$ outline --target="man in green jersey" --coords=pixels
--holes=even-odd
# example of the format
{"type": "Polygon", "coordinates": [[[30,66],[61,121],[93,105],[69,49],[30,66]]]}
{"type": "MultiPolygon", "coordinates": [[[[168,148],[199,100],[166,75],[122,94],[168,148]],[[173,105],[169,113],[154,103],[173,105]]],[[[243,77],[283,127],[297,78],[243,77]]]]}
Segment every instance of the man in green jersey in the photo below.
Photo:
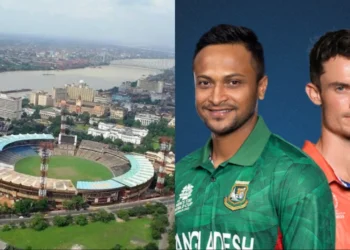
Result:
{"type": "Polygon", "coordinates": [[[330,190],[324,174],[314,162],[299,149],[269,131],[263,119],[257,112],[257,101],[264,98],[268,80],[265,74],[263,49],[254,32],[248,28],[225,25],[217,25],[202,36],[197,44],[193,61],[196,109],[200,117],[212,133],[211,137],[203,147],[181,159],[176,165],[175,182],[176,249],[335,249],[335,214],[330,190]]]}

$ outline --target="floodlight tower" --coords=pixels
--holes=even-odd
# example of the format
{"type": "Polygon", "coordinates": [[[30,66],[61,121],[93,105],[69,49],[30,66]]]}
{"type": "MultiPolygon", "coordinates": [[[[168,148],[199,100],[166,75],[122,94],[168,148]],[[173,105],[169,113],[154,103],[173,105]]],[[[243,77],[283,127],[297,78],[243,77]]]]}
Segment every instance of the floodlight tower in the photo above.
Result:
{"type": "Polygon", "coordinates": [[[50,156],[52,155],[53,145],[51,142],[43,142],[41,143],[40,144],[40,149],[39,154],[41,158],[41,163],[40,170],[41,174],[40,181],[40,188],[38,193],[39,197],[39,199],[43,199],[47,195],[46,184],[46,179],[48,171],[49,161],[50,156]]]}
{"type": "Polygon", "coordinates": [[[165,174],[166,158],[171,149],[172,143],[172,142],[171,138],[165,137],[161,137],[159,140],[160,147],[160,151],[163,152],[164,156],[164,157],[158,172],[158,176],[155,190],[160,193],[162,193],[164,186],[165,174]]]}

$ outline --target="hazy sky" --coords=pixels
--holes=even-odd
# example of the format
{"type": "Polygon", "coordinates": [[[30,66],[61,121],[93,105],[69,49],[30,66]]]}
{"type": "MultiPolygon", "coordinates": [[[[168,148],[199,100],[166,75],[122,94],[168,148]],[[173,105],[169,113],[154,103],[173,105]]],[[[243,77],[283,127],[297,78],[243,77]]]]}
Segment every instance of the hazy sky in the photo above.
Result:
{"type": "Polygon", "coordinates": [[[95,40],[116,41],[120,44],[142,46],[158,46],[174,48],[175,44],[175,0],[0,0],[0,32],[11,33],[19,33],[52,36],[76,37],[95,40]]]}

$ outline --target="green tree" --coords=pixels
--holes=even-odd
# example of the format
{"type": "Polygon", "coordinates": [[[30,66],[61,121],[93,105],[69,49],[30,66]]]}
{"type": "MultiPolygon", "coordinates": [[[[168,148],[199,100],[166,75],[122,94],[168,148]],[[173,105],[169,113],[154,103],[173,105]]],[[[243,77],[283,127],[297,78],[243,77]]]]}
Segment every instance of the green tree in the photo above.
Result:
{"type": "Polygon", "coordinates": [[[116,244],[113,248],[110,249],[112,250],[122,250],[122,246],[120,244],[116,244]]]}
{"type": "Polygon", "coordinates": [[[82,226],[84,226],[88,224],[87,216],[82,214],[77,216],[74,219],[75,224],[82,226]]]}
{"type": "Polygon", "coordinates": [[[129,214],[127,210],[119,210],[117,213],[117,217],[125,221],[128,221],[129,219],[129,214]]]}
{"type": "Polygon", "coordinates": [[[37,108],[34,112],[32,116],[33,119],[41,119],[40,110],[37,108]]]}
{"type": "Polygon", "coordinates": [[[152,242],[150,243],[148,243],[145,247],[144,245],[144,250],[159,250],[159,249],[156,243],[152,242]]]}
{"type": "Polygon", "coordinates": [[[23,229],[27,228],[25,223],[23,222],[24,221],[20,222],[20,228],[23,229]]]}
{"type": "Polygon", "coordinates": [[[48,223],[41,214],[37,214],[31,219],[30,223],[30,227],[37,231],[41,231],[46,229],[49,225],[48,223]]]}
{"type": "Polygon", "coordinates": [[[23,98],[22,101],[22,108],[25,108],[29,106],[29,104],[30,100],[27,98],[23,98]]]}
{"type": "Polygon", "coordinates": [[[69,225],[68,221],[67,221],[66,217],[56,216],[55,216],[53,220],[53,224],[58,227],[64,227],[69,225]]]}
{"type": "Polygon", "coordinates": [[[11,227],[9,225],[5,224],[2,229],[3,232],[10,231],[11,229],[11,227]]]}

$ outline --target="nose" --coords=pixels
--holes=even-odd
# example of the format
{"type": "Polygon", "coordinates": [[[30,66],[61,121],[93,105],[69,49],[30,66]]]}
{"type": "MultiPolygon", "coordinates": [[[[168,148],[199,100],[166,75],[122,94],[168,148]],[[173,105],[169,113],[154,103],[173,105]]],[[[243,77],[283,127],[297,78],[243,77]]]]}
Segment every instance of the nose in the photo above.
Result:
{"type": "Polygon", "coordinates": [[[209,101],[214,105],[219,105],[227,100],[227,97],[226,92],[224,87],[223,84],[216,84],[212,91],[209,101]]]}

